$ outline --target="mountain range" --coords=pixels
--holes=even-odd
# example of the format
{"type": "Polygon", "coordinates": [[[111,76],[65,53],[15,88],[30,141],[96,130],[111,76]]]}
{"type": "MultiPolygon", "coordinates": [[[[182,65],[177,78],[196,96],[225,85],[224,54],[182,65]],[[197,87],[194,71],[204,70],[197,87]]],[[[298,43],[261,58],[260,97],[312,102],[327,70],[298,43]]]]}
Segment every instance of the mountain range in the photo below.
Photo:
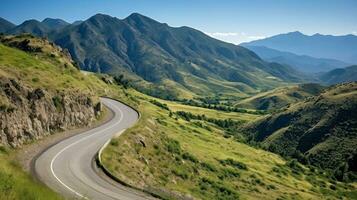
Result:
{"type": "Polygon", "coordinates": [[[263,46],[257,46],[243,45],[247,48],[254,52],[263,59],[270,62],[275,62],[289,65],[302,72],[310,74],[324,72],[338,68],[342,68],[351,65],[340,60],[325,58],[316,58],[311,56],[303,55],[298,55],[290,52],[280,51],[263,46]]]}
{"type": "MultiPolygon", "coordinates": [[[[305,76],[287,65],[267,62],[263,60],[253,52],[243,47],[223,42],[212,38],[197,30],[187,27],[171,27],[164,23],[161,23],[140,14],[135,13],[122,20],[111,16],[100,14],[95,15],[80,23],[69,24],[57,19],[48,19],[41,22],[34,20],[29,20],[15,27],[8,26],[3,29],[6,34],[30,33],[42,37],[47,37],[52,41],[69,51],[82,69],[95,72],[109,73],[115,76],[122,75],[127,79],[131,80],[133,86],[138,89],[163,98],[191,98],[197,96],[223,94],[231,96],[245,97],[250,94],[256,93],[262,90],[270,89],[287,83],[300,82],[304,80],[305,76]]],[[[1,27],[6,23],[2,22],[1,27]]]]}
{"type": "Polygon", "coordinates": [[[334,59],[353,64],[357,64],[357,36],[350,34],[348,35],[338,36],[315,34],[311,36],[305,35],[297,31],[284,34],[277,35],[263,39],[241,44],[243,46],[262,46],[276,50],[281,51],[293,53],[299,55],[304,55],[313,57],[318,58],[323,58],[334,59]]]}

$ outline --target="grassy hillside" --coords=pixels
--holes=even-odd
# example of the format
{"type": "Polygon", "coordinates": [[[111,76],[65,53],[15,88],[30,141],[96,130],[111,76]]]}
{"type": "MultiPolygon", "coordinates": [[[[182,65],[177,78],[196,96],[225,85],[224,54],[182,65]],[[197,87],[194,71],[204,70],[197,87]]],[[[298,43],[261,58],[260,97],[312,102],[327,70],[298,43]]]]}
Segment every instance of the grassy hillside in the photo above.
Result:
{"type": "Polygon", "coordinates": [[[270,150],[286,156],[296,157],[303,162],[324,168],[331,169],[331,173],[339,180],[356,180],[356,174],[357,170],[356,166],[357,124],[357,117],[356,113],[357,107],[357,83],[353,82],[337,85],[329,88],[317,96],[311,97],[301,102],[294,104],[282,111],[271,115],[249,124],[245,128],[245,132],[254,140],[262,142],[264,146],[270,150]]]}
{"type": "Polygon", "coordinates": [[[0,146],[0,199],[5,200],[25,199],[32,200],[48,200],[46,199],[56,200],[63,199],[61,196],[55,193],[42,184],[36,181],[30,176],[24,172],[23,172],[21,167],[16,162],[13,157],[14,153],[16,153],[11,150],[6,150],[4,147],[0,146]]]}
{"type": "Polygon", "coordinates": [[[273,90],[261,93],[258,94],[240,101],[235,105],[238,107],[249,108],[253,109],[264,110],[271,110],[280,109],[288,105],[288,104],[295,103],[299,101],[303,100],[308,97],[319,94],[324,87],[317,84],[303,84],[301,85],[285,87],[278,88],[273,90]]]}
{"type": "Polygon", "coordinates": [[[357,81],[357,65],[353,65],[348,67],[336,69],[330,71],[322,74],[319,77],[319,79],[324,83],[328,85],[329,85],[346,82],[357,81]]]}
{"type": "MultiPolygon", "coordinates": [[[[52,94],[63,93],[69,94],[73,92],[77,94],[82,93],[87,95],[93,99],[93,101],[99,101],[98,96],[102,95],[109,96],[114,94],[119,98],[125,101],[129,102],[129,98],[125,94],[122,87],[113,85],[108,85],[103,82],[100,77],[90,74],[83,74],[74,66],[69,56],[53,45],[45,40],[25,35],[14,38],[5,36],[0,38],[0,79],[6,78],[16,80],[25,87],[40,88],[47,91],[52,94]],[[21,50],[26,47],[26,52],[21,50]],[[30,42],[21,43],[27,40],[30,42]]],[[[0,144],[0,199],[4,200],[25,199],[35,199],[39,200],[56,199],[62,199],[59,195],[55,193],[42,184],[33,179],[30,175],[24,172],[15,159],[16,150],[8,150],[0,144]]],[[[1,86],[0,95],[0,112],[8,111],[11,112],[11,109],[15,109],[1,86]]]]}
{"type": "MultiPolygon", "coordinates": [[[[241,143],[227,133],[228,129],[215,121],[210,121],[206,118],[199,120],[192,117],[187,119],[176,111],[184,110],[188,111],[190,107],[180,105],[170,102],[159,102],[138,93],[133,94],[139,101],[137,107],[142,115],[137,125],[127,131],[118,138],[113,139],[108,147],[104,150],[102,159],[107,168],[116,176],[124,182],[167,198],[177,198],[192,197],[200,199],[291,199],[309,199],[328,198],[335,199],[349,195],[357,195],[350,192],[355,189],[352,185],[331,181],[321,172],[312,170],[300,165],[295,161],[287,161],[276,155],[241,143]]],[[[209,114],[211,110],[198,108],[196,113],[192,108],[193,116],[202,113],[212,118],[215,116],[209,114]]],[[[224,118],[230,118],[234,114],[217,111],[212,111],[224,118]]]]}

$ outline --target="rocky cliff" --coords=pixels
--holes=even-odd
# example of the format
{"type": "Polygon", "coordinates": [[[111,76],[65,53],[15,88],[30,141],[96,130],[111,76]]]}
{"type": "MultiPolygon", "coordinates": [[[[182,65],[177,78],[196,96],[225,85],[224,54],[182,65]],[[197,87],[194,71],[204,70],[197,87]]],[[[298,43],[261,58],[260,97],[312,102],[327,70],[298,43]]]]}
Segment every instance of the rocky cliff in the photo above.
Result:
{"type": "Polygon", "coordinates": [[[32,140],[38,139],[44,136],[59,130],[65,130],[73,127],[89,125],[100,112],[98,105],[94,105],[91,99],[87,96],[76,93],[69,94],[61,93],[54,95],[43,89],[27,87],[17,80],[0,77],[0,92],[2,97],[7,103],[7,105],[0,105],[0,142],[5,145],[16,147],[32,140]]]}

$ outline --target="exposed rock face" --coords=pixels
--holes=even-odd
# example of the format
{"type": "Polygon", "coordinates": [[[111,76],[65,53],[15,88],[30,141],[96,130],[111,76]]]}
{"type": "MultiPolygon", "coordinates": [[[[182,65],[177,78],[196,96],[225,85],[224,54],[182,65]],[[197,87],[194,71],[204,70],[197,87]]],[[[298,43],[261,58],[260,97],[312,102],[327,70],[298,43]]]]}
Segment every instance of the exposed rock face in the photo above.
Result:
{"type": "Polygon", "coordinates": [[[30,88],[22,85],[19,81],[0,77],[0,105],[0,144],[9,145],[13,147],[17,147],[32,140],[35,140],[59,130],[64,130],[69,128],[88,125],[95,119],[96,115],[100,113],[101,106],[98,104],[94,105],[91,99],[87,96],[77,93],[65,93],[51,94],[51,93],[39,88],[30,88]]]}

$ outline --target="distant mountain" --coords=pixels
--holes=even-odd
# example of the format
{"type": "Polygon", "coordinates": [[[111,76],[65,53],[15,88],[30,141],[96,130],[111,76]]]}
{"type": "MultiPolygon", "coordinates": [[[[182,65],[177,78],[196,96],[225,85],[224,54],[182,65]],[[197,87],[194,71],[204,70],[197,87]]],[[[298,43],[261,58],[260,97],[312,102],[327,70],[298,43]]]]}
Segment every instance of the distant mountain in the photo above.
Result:
{"type": "Polygon", "coordinates": [[[268,149],[279,154],[296,158],[303,162],[324,168],[330,168],[338,180],[348,180],[348,178],[356,180],[357,176],[357,150],[356,152],[357,140],[357,82],[352,82],[334,86],[327,89],[319,95],[307,99],[298,103],[292,105],[286,109],[245,125],[244,131],[253,139],[259,142],[268,149]]]}
{"type": "Polygon", "coordinates": [[[302,55],[298,55],[288,52],[279,51],[277,50],[262,46],[257,46],[243,45],[254,52],[263,59],[270,62],[275,62],[289,65],[294,68],[300,71],[307,73],[311,73],[326,72],[333,69],[340,68],[350,65],[345,62],[333,59],[319,58],[315,58],[310,56],[302,55]]]}
{"type": "Polygon", "coordinates": [[[317,58],[327,58],[339,60],[343,61],[347,63],[357,64],[357,36],[353,35],[336,36],[316,34],[311,36],[305,35],[299,32],[290,32],[292,33],[280,34],[272,37],[241,44],[244,46],[263,46],[281,51],[289,52],[300,55],[304,55],[311,56],[317,58]]]}
{"type": "Polygon", "coordinates": [[[15,26],[17,26],[12,23],[0,17],[0,33],[4,33],[11,29],[15,27],[15,26]]]}
{"type": "Polygon", "coordinates": [[[68,25],[69,25],[69,23],[61,19],[57,19],[48,18],[44,19],[41,23],[45,25],[50,29],[55,30],[53,29],[57,30],[62,28],[68,25]]]}
{"type": "Polygon", "coordinates": [[[355,66],[350,66],[345,68],[335,69],[328,72],[320,75],[319,78],[323,83],[331,85],[331,84],[335,84],[345,82],[357,81],[357,65],[353,65],[355,66]]]}
{"type": "Polygon", "coordinates": [[[9,30],[5,33],[17,34],[26,33],[30,33],[40,37],[47,36],[51,29],[44,24],[36,20],[31,19],[33,20],[28,20],[17,26],[12,29],[9,30]]]}
{"type": "Polygon", "coordinates": [[[325,88],[318,84],[310,83],[308,84],[302,84],[300,85],[283,87],[272,90],[265,92],[263,92],[253,96],[240,101],[234,106],[252,109],[265,110],[274,110],[281,109],[288,105],[305,99],[312,96],[317,95],[325,88]]]}
{"type": "Polygon", "coordinates": [[[197,30],[187,27],[174,28],[139,14],[135,13],[122,20],[104,14],[98,14],[79,24],[66,26],[58,32],[53,31],[42,23],[31,21],[31,28],[27,28],[29,22],[19,26],[9,33],[29,32],[41,36],[45,35],[60,46],[69,50],[82,69],[97,72],[108,73],[114,75],[124,74],[127,79],[131,79],[134,86],[138,89],[160,97],[169,98],[173,97],[190,98],[199,95],[206,95],[227,94],[243,97],[261,90],[273,88],[289,82],[301,82],[304,76],[290,67],[276,63],[268,63],[260,59],[256,54],[245,48],[214,39],[197,30]]]}

